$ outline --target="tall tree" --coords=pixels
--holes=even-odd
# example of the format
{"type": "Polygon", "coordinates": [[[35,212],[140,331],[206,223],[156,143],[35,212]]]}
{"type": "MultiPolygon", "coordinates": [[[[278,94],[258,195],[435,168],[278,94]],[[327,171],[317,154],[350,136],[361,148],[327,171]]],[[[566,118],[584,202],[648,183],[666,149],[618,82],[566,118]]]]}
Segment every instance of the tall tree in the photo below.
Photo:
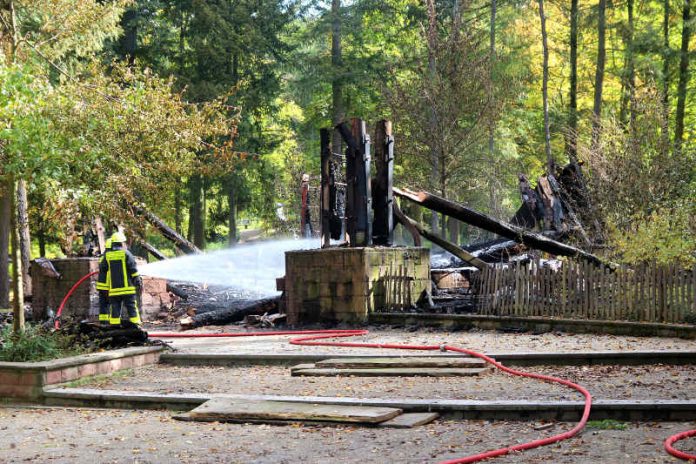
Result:
{"type": "Polygon", "coordinates": [[[675,153],[680,153],[682,148],[684,132],[684,124],[685,110],[687,98],[687,86],[689,79],[689,44],[691,31],[690,16],[690,0],[684,0],[682,15],[682,26],[679,77],[677,92],[677,104],[675,118],[675,122],[674,143],[675,153]]]}
{"type": "Polygon", "coordinates": [[[546,20],[544,12],[544,0],[538,0],[542,40],[543,62],[542,94],[543,104],[543,111],[545,146],[546,160],[548,173],[553,173],[553,166],[554,164],[551,151],[549,114],[548,101],[548,84],[549,74],[548,65],[549,55],[547,34],[546,27],[546,20]]]}
{"type": "Polygon", "coordinates": [[[670,6],[669,0],[663,0],[663,25],[662,23],[663,35],[662,60],[663,61],[662,72],[662,93],[661,97],[662,105],[661,145],[663,155],[666,155],[669,150],[670,141],[669,130],[669,118],[670,110],[669,106],[670,68],[670,60],[671,52],[669,32],[670,6]]]}
{"type": "MultiPolygon", "coordinates": [[[[342,24],[341,5],[341,0],[332,0],[331,5],[331,66],[332,70],[331,87],[332,91],[331,102],[331,122],[334,127],[346,118],[343,90],[343,80],[344,78],[342,50],[341,28],[342,24]]],[[[341,139],[338,131],[334,131],[332,139],[332,153],[341,153],[341,139]]]]}
{"type": "Polygon", "coordinates": [[[593,109],[592,132],[592,147],[594,151],[599,148],[601,129],[602,98],[603,92],[606,57],[606,0],[599,0],[597,21],[598,41],[595,78],[594,85],[594,98],[593,109]]]}
{"type": "Polygon", "coordinates": [[[570,38],[569,42],[570,64],[569,91],[569,119],[566,140],[566,151],[570,162],[577,167],[578,111],[577,101],[578,83],[577,62],[578,40],[578,23],[579,9],[578,4],[579,0],[571,0],[570,19],[570,38]]]}
{"type": "Polygon", "coordinates": [[[0,308],[9,308],[10,304],[10,277],[9,272],[11,222],[10,219],[11,209],[10,192],[5,191],[4,185],[0,184],[0,308]]]}
{"type": "MultiPolygon", "coordinates": [[[[427,37],[428,59],[428,78],[434,82],[437,78],[437,63],[436,59],[438,42],[437,19],[437,14],[435,0],[426,0],[428,22],[427,37]]],[[[441,146],[437,143],[430,144],[430,172],[431,184],[433,188],[440,187],[440,195],[445,195],[442,177],[446,174],[441,172],[441,146]]],[[[429,120],[429,128],[432,133],[436,132],[439,125],[438,114],[434,106],[429,108],[430,115],[429,120]]],[[[433,210],[431,213],[431,229],[437,232],[439,221],[438,214],[433,210]]]]}
{"type": "MultiPolygon", "coordinates": [[[[491,105],[495,108],[495,87],[494,70],[496,63],[496,27],[497,5],[497,0],[491,0],[490,10],[489,37],[490,70],[489,81],[491,97],[491,105]]],[[[489,212],[499,218],[501,210],[500,203],[497,193],[497,186],[498,176],[494,175],[489,175],[489,197],[490,205],[489,212]]],[[[497,116],[491,117],[490,120],[488,144],[488,153],[491,165],[491,173],[495,172],[495,162],[496,158],[495,149],[495,135],[497,116]]]]}
{"type": "Polygon", "coordinates": [[[620,111],[620,120],[629,130],[633,134],[635,127],[636,112],[635,101],[635,93],[636,79],[634,53],[634,0],[627,0],[626,6],[628,22],[624,35],[625,59],[624,70],[622,76],[622,97],[620,111]]]}

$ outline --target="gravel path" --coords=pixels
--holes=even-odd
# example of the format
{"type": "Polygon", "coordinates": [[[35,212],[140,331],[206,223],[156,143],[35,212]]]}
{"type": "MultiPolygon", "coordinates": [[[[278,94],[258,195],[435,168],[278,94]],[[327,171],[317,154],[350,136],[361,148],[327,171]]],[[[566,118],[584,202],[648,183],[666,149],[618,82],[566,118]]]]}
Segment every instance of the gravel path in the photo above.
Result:
{"type": "MultiPolygon", "coordinates": [[[[223,393],[378,398],[467,399],[491,400],[496,399],[540,400],[582,400],[582,396],[567,387],[526,378],[512,376],[496,370],[477,377],[291,377],[288,368],[273,366],[245,367],[180,367],[164,365],[153,365],[131,371],[129,375],[99,380],[90,386],[99,388],[166,393],[223,393]]],[[[525,370],[569,379],[588,388],[596,399],[696,399],[696,366],[654,366],[526,367],[525,370]]]]}
{"type": "MultiPolygon", "coordinates": [[[[524,333],[520,334],[501,333],[492,331],[464,331],[450,332],[432,329],[422,329],[411,331],[377,328],[369,328],[370,332],[367,336],[348,338],[343,341],[413,344],[435,344],[448,343],[486,352],[550,352],[601,351],[684,350],[696,350],[696,341],[674,338],[642,337],[626,337],[607,335],[547,333],[539,334],[524,333]]],[[[290,336],[263,336],[265,337],[174,339],[170,339],[174,347],[183,352],[234,353],[335,353],[369,354],[384,353],[403,353],[403,350],[379,350],[363,348],[354,348],[298,346],[289,344],[290,336]]],[[[186,333],[217,332],[245,332],[237,326],[200,328],[186,333]]],[[[158,327],[151,327],[151,331],[158,331],[158,327]]]]}
{"type": "MultiPolygon", "coordinates": [[[[173,420],[169,412],[55,408],[43,409],[0,408],[0,459],[6,463],[32,462],[71,463],[267,463],[271,464],[296,463],[422,463],[463,456],[514,443],[549,436],[569,429],[573,424],[557,423],[545,431],[534,430],[540,423],[527,422],[437,421],[426,426],[407,430],[336,426],[329,427],[292,425],[288,426],[180,422],[173,420]]],[[[666,455],[662,449],[662,441],[668,436],[679,431],[696,427],[693,423],[616,423],[622,430],[606,430],[602,427],[586,429],[581,436],[562,443],[490,461],[504,464],[539,463],[664,463],[681,462],[666,455]]],[[[696,439],[679,442],[679,449],[696,453],[696,439]]]]}

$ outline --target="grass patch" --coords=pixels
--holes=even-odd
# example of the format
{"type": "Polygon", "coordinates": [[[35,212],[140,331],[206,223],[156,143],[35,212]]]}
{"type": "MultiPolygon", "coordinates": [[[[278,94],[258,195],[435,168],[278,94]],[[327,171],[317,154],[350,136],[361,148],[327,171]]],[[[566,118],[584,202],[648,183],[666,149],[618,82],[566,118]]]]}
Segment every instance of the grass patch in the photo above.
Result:
{"type": "Polygon", "coordinates": [[[117,371],[110,374],[100,374],[82,378],[63,384],[64,387],[71,388],[76,388],[88,385],[93,386],[102,386],[114,380],[115,380],[131,376],[134,374],[134,369],[130,368],[117,371]]]}
{"type": "Polygon", "coordinates": [[[6,326],[0,333],[0,361],[19,362],[32,362],[43,361],[82,354],[88,351],[74,343],[74,338],[60,333],[47,331],[38,326],[27,325],[24,330],[16,334],[13,331],[11,326],[6,326]]]}
{"type": "Polygon", "coordinates": [[[587,429],[606,430],[626,430],[628,427],[628,423],[618,421],[610,419],[606,419],[604,420],[600,420],[588,421],[586,425],[587,429]]]}

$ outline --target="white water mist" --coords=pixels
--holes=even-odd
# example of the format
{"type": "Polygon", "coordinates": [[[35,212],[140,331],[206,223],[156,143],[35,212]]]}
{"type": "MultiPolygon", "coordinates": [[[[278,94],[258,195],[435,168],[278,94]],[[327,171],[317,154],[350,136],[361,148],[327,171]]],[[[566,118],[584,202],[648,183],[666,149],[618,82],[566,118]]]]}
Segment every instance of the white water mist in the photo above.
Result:
{"type": "Polygon", "coordinates": [[[277,295],[275,279],[285,275],[285,251],[320,248],[319,239],[283,240],[265,241],[248,245],[242,245],[205,254],[191,255],[150,263],[144,266],[139,270],[141,274],[170,280],[202,283],[210,285],[218,285],[236,289],[262,297],[277,295]]]}

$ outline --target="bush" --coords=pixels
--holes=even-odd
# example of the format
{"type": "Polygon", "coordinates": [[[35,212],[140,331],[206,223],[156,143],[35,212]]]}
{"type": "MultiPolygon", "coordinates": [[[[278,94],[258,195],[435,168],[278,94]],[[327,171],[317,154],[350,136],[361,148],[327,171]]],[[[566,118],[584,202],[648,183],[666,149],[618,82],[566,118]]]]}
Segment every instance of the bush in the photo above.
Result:
{"type": "Polygon", "coordinates": [[[81,348],[72,347],[71,339],[61,334],[48,332],[40,327],[28,325],[25,330],[17,334],[13,333],[11,326],[6,326],[0,333],[0,361],[20,362],[37,361],[43,361],[81,353],[81,348]]]}

